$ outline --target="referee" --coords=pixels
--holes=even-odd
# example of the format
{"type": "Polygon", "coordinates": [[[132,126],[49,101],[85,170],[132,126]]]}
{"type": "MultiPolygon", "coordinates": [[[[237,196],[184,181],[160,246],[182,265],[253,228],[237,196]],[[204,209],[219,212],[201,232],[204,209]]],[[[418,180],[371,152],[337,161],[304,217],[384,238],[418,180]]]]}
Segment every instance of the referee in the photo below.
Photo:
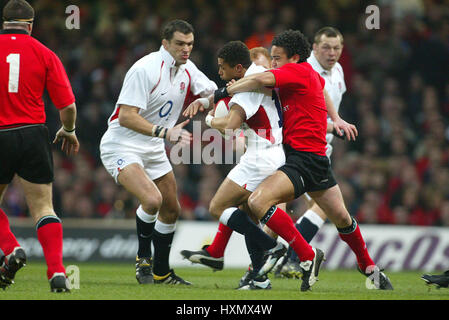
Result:
{"type": "MultiPolygon", "coordinates": [[[[53,142],[62,142],[62,150],[68,155],[75,155],[79,149],[79,143],[75,134],[76,110],[74,95],[65,70],[59,58],[53,52],[31,36],[35,10],[24,0],[10,0],[3,9],[3,29],[0,33],[0,148],[2,156],[0,158],[0,204],[8,185],[16,173],[24,192],[28,207],[36,225],[38,239],[42,247],[47,264],[47,276],[50,283],[51,291],[59,292],[68,291],[69,287],[62,260],[63,239],[61,221],[55,214],[52,203],[53,164],[51,142],[48,129],[45,125],[46,117],[42,95],[46,88],[54,105],[59,111],[62,125],[53,142]]],[[[4,288],[12,284],[16,273],[26,262],[26,256],[10,229],[7,215],[0,208],[0,247],[6,257],[0,269],[0,287],[4,288]]]]}

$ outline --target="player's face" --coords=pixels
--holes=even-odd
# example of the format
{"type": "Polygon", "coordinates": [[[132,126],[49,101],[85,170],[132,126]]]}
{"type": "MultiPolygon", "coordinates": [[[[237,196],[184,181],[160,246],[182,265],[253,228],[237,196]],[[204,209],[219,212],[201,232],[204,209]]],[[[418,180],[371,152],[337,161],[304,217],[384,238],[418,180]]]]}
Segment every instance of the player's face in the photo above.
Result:
{"type": "Polygon", "coordinates": [[[342,53],[343,45],[339,36],[335,37],[328,37],[323,34],[319,43],[318,44],[314,43],[313,46],[314,55],[323,68],[327,70],[331,69],[339,59],[342,53]]]}
{"type": "Polygon", "coordinates": [[[228,66],[230,65],[221,58],[218,58],[218,75],[219,73],[221,79],[225,81],[229,81],[233,79],[238,79],[242,76],[240,76],[236,66],[234,67],[228,66]]]}
{"type": "Polygon", "coordinates": [[[259,54],[252,62],[259,66],[262,66],[266,68],[266,69],[270,69],[271,67],[271,61],[263,54],[259,54]]]}
{"type": "Polygon", "coordinates": [[[178,31],[175,31],[171,40],[164,39],[162,42],[164,47],[172,56],[175,60],[177,66],[186,63],[190,56],[193,46],[194,41],[194,37],[192,33],[184,34],[178,31]]]}
{"type": "Polygon", "coordinates": [[[288,63],[295,63],[299,60],[299,56],[297,54],[292,56],[291,58],[288,58],[286,52],[283,47],[280,47],[273,45],[271,49],[271,55],[272,59],[271,64],[272,64],[272,68],[279,68],[288,63]]]}

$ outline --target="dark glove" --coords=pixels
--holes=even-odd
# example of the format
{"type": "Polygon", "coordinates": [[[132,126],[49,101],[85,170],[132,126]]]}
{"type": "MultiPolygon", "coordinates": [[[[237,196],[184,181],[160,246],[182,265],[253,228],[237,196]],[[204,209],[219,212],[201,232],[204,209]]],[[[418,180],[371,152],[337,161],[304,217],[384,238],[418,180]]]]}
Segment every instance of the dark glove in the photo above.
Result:
{"type": "Polygon", "coordinates": [[[214,91],[214,102],[215,104],[219,101],[224,98],[229,97],[229,95],[226,87],[222,87],[214,91]]]}

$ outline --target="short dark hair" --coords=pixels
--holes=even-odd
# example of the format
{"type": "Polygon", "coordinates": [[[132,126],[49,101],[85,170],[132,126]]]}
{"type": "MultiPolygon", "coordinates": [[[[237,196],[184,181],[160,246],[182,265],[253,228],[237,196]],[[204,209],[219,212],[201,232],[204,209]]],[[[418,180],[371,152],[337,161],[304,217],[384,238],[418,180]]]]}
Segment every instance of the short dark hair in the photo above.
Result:
{"type": "Polygon", "coordinates": [[[230,41],[223,46],[218,52],[217,57],[223,59],[229,66],[233,67],[237,65],[237,64],[241,64],[244,68],[249,68],[252,62],[250,56],[250,52],[247,46],[241,41],[230,41]]]}
{"type": "Polygon", "coordinates": [[[25,22],[33,22],[34,18],[34,10],[28,2],[24,0],[11,0],[3,7],[3,20],[6,22],[18,22],[16,23],[25,22]]]}
{"type": "Polygon", "coordinates": [[[194,32],[194,29],[192,25],[187,22],[183,20],[175,19],[177,20],[168,21],[170,22],[166,23],[162,29],[162,39],[170,40],[174,37],[173,36],[176,31],[180,32],[184,34],[189,34],[194,32]]]}
{"type": "Polygon", "coordinates": [[[343,36],[339,30],[335,28],[331,27],[327,26],[329,27],[324,27],[319,30],[315,33],[314,39],[314,43],[318,44],[321,40],[322,35],[324,35],[327,37],[340,37],[341,43],[343,43],[343,36]]]}
{"type": "Polygon", "coordinates": [[[272,41],[272,45],[284,48],[288,58],[290,58],[297,53],[301,59],[297,63],[305,62],[310,55],[311,51],[311,47],[309,42],[305,36],[300,31],[296,30],[290,30],[283,31],[283,32],[275,36],[272,41]]]}

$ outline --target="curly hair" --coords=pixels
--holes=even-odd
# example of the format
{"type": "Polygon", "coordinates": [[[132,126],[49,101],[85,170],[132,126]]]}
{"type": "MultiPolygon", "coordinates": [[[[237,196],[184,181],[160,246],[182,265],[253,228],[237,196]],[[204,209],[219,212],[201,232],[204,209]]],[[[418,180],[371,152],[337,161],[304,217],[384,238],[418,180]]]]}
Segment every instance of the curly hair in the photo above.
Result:
{"type": "Polygon", "coordinates": [[[297,53],[301,59],[297,63],[305,62],[310,55],[311,51],[311,47],[309,42],[307,38],[300,31],[296,30],[287,30],[275,36],[272,42],[272,45],[283,48],[286,53],[288,58],[290,58],[297,53]]]}
{"type": "Polygon", "coordinates": [[[247,46],[241,41],[231,41],[227,43],[218,51],[217,56],[225,61],[230,67],[234,67],[235,65],[240,64],[245,68],[247,68],[251,65],[252,61],[251,62],[250,52],[247,46]]]}

